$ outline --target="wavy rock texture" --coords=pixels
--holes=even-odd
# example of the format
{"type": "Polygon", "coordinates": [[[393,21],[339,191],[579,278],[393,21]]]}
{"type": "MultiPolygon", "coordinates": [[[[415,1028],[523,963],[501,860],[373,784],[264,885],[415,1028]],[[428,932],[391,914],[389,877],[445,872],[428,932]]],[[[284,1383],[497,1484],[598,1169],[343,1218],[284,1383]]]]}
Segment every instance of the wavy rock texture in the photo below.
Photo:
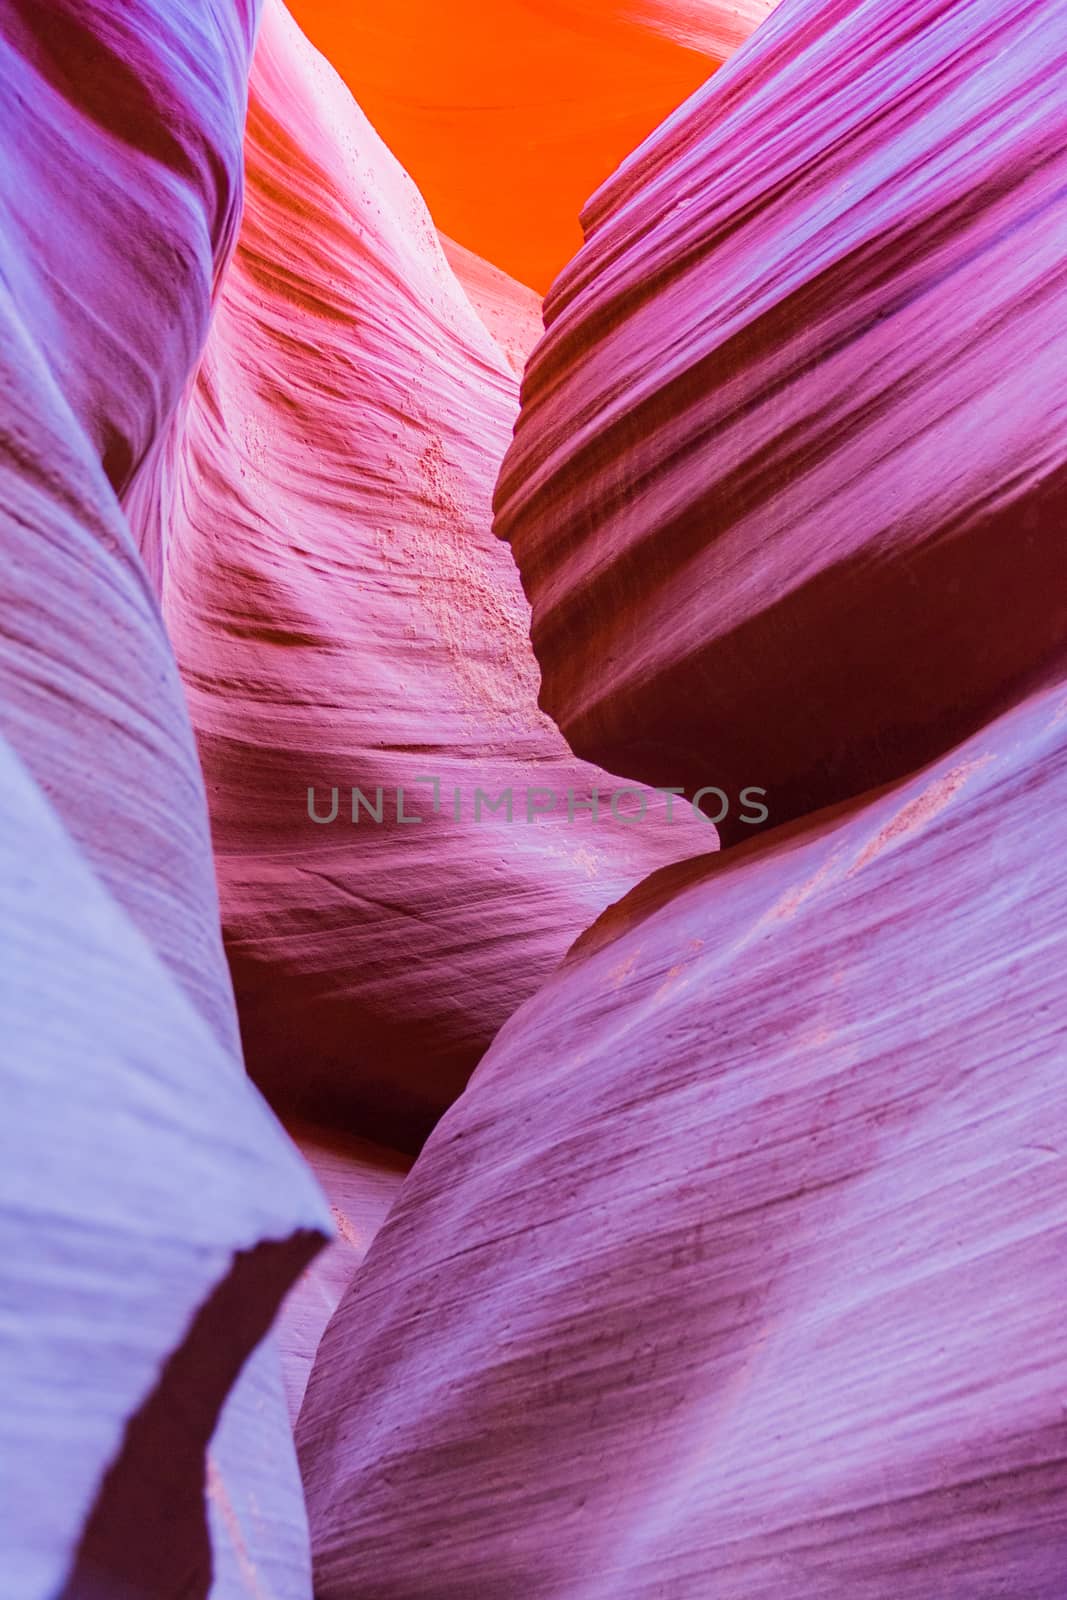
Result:
{"type": "Polygon", "coordinates": [[[571,202],[771,9],[769,0],[414,4],[388,17],[301,4],[433,202],[436,216],[278,1],[267,0],[249,105],[247,214],[233,261],[254,0],[3,0],[0,14],[0,768],[0,1036],[7,1047],[0,1150],[0,1518],[6,1600],[311,1600],[309,1535],[288,1414],[297,1410],[319,1600],[1061,1600],[1065,1546],[1062,1161],[1067,762],[1061,564],[1065,420],[1060,391],[1067,0],[787,0],[725,70],[627,162],[587,211],[589,243],[554,289],[496,506],[532,599],[545,705],[581,752],[652,783],[771,788],[771,818],[807,816],[727,854],[682,804],[638,822],[569,820],[557,797],[617,784],[572,754],[544,711],[512,552],[491,534],[490,497],[541,318],[534,290],[566,252],[571,202]],[[294,1130],[331,1203],[245,1076],[228,957],[254,1073],[278,1104],[336,1126],[294,1130]],[[340,1129],[416,1146],[496,1041],[415,1162],[340,1129]],[[381,823],[348,813],[351,786],[385,796],[381,823]],[[514,819],[473,807],[513,789],[514,819]],[[552,813],[525,816],[526,788],[553,797],[552,813]],[[182,664],[206,786],[166,626],[182,664]]]}
{"type": "Polygon", "coordinates": [[[533,607],[533,640],[544,677],[542,702],[580,754],[647,781],[709,782],[765,785],[778,822],[900,776],[968,734],[1062,652],[1067,610],[1061,570],[1065,487],[1063,192],[1067,179],[1067,7],[1060,3],[799,0],[782,5],[720,74],[634,155],[587,209],[588,243],[547,299],[548,335],[529,368],[516,441],[500,478],[496,527],[512,543],[533,607]]]}
{"type": "Polygon", "coordinates": [[[552,815],[526,822],[526,790],[587,793],[606,775],[575,760],[538,706],[525,603],[510,554],[490,532],[490,491],[518,403],[514,375],[449,270],[421,199],[328,67],[278,4],[267,5],[254,66],[248,128],[246,217],[194,392],[142,517],[149,548],[166,529],[165,617],[181,663],[207,781],[225,927],[249,1068],[274,1100],[301,1115],[412,1148],[458,1091],[502,1022],[533,991],[583,927],[651,868],[708,846],[713,830],[680,805],[671,824],[661,799],[644,823],[569,819],[564,798],[552,815]],[[351,787],[382,797],[382,822],[351,823],[351,787]],[[491,797],[515,789],[515,820],[474,811],[478,787],[491,797]],[[308,788],[322,817],[338,789],[338,820],[323,826],[309,820],[308,788]],[[396,788],[404,791],[411,826],[397,820],[396,788]],[[441,812],[434,811],[428,776],[440,780],[441,812]]]}
{"type": "Polygon", "coordinates": [[[542,292],[582,241],[577,217],[588,196],[658,123],[704,81],[771,9],[775,0],[449,0],[413,0],[387,10],[365,4],[339,6],[330,0],[294,0],[293,13],[314,42],[339,69],[364,111],[422,191],[439,226],[460,243],[542,292]]]}
{"type": "Polygon", "coordinates": [[[181,8],[140,0],[117,9],[99,0],[5,0],[0,37],[7,101],[2,114],[6,159],[0,179],[8,293],[117,492],[123,494],[163,429],[204,343],[212,283],[235,233],[240,209],[242,127],[255,0],[199,0],[181,8]]]}
{"type": "Polygon", "coordinates": [[[316,1596],[584,1600],[729,1595],[731,1600],[1019,1597],[1054,1600],[1062,1591],[1065,1521],[1062,1401],[1067,1365],[1062,1289],[1067,1119],[1062,1092],[1067,870],[1059,840],[1067,792],[1067,691],[1062,685],[1026,704],[910,780],[738,850],[664,869],[605,915],[541,992],[506,1025],[464,1096],[437,1127],[321,1344],[297,1430],[316,1553],[316,1596]]]}
{"type": "MultiPolygon", "coordinates": [[[[0,1027],[8,1055],[0,1152],[0,1241],[5,1265],[0,1360],[4,1389],[2,1522],[6,1595],[84,1600],[207,1594],[214,1564],[220,1597],[264,1592],[212,1554],[205,1508],[206,1452],[228,1392],[271,1322],[281,1292],[319,1246],[326,1223],[311,1180],[292,1158],[283,1135],[161,961],[90,868],[41,791],[3,741],[0,918],[6,960],[0,992],[0,1027]]],[[[285,1507],[287,1457],[278,1450],[279,1429],[230,1415],[229,1443],[241,1449],[240,1488],[261,1492],[261,1515],[280,1515],[299,1525],[299,1500],[285,1507]]],[[[279,1595],[307,1594],[306,1548],[283,1526],[268,1571],[279,1595]]],[[[262,1383],[242,1394],[248,1407],[263,1403],[262,1383]]]]}
{"type": "Polygon", "coordinates": [[[0,885],[5,957],[0,1024],[6,1055],[0,1194],[0,1361],[7,1404],[0,1439],[5,1597],[167,1595],[227,1597],[271,1591],[282,1600],[305,1600],[309,1584],[306,1526],[275,1350],[259,1343],[281,1297],[330,1223],[310,1180],[242,1074],[234,1002],[223,956],[204,791],[177,673],[156,603],[116,500],[177,402],[207,324],[212,280],[230,243],[237,201],[250,13],[242,6],[153,4],[32,6],[11,0],[0,14],[0,119],[6,151],[0,181],[0,717],[4,857],[0,885]],[[212,1439],[211,1502],[206,1511],[204,1446],[212,1439]]]}

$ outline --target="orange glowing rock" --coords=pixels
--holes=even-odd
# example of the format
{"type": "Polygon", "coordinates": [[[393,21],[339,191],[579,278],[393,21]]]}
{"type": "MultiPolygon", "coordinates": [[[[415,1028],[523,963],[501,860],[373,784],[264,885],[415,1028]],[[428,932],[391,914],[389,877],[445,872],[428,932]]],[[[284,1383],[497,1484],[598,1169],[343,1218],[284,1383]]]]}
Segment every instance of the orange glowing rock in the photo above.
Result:
{"type": "Polygon", "coordinates": [[[401,7],[378,8],[333,0],[295,0],[292,9],[299,23],[345,78],[370,120],[422,190],[438,225],[455,240],[542,291],[582,242],[578,219],[583,203],[632,149],[693,92],[773,7],[774,0],[534,0],[413,0],[401,7]]]}

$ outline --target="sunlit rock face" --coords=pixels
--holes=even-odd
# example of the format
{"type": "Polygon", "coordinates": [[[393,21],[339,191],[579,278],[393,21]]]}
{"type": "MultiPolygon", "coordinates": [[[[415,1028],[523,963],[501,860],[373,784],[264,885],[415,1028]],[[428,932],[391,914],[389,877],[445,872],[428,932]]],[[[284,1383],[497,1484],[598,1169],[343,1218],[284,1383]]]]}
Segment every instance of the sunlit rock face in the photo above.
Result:
{"type": "Polygon", "coordinates": [[[1062,1089],[1067,870],[1059,843],[1067,790],[1067,688],[1028,702],[912,778],[740,849],[664,869],[605,915],[501,1033],[464,1096],[436,1129],[322,1342],[298,1426],[321,1599],[528,1595],[533,1600],[708,1600],[829,1600],[1014,1595],[1053,1600],[1062,1593],[1062,1407],[1067,1358],[1061,1279],[1067,1192],[1057,1179],[1067,1128],[1062,1089]]]}
{"type": "Polygon", "coordinates": [[[580,754],[648,781],[682,782],[710,766],[721,784],[766,784],[773,819],[783,820],[897,777],[964,737],[1060,655],[1067,621],[1062,555],[1067,437],[1061,382],[1065,359],[1062,190],[1067,177],[1067,12],[1061,4],[874,0],[848,5],[785,3],[696,97],[636,152],[587,208],[588,244],[555,285],[545,306],[549,332],[527,372],[522,419],[499,484],[497,528],[513,545],[533,607],[533,641],[544,674],[543,703],[580,754]]]}
{"type": "Polygon", "coordinates": [[[294,16],[342,74],[368,117],[424,193],[438,226],[460,243],[542,292],[581,243],[578,215],[583,204],[625,156],[702,83],[771,9],[775,0],[500,0],[417,0],[386,8],[365,3],[337,5],[330,0],[294,0],[294,16]]]}
{"type": "Polygon", "coordinates": [[[0,1462],[0,1543],[5,1597],[113,1600],[120,1595],[308,1598],[308,1537],[275,1350],[261,1342],[281,1297],[329,1228],[329,1217],[304,1169],[243,1074],[232,993],[222,949],[204,791],[175,664],[152,591],[116,497],[148,454],[191,373],[237,216],[250,11],[227,4],[9,4],[0,18],[0,471],[0,926],[4,1110],[0,1123],[0,1462]]]}
{"type": "Polygon", "coordinates": [[[249,1069],[275,1100],[298,1113],[410,1148],[455,1096],[499,1027],[606,905],[663,862],[709,848],[715,830],[681,804],[655,798],[643,822],[609,815],[612,779],[576,760],[540,710],[525,601],[510,552],[491,532],[491,488],[517,412],[517,377],[448,267],[422,200],[335,76],[278,4],[266,8],[253,72],[246,152],[248,194],[241,241],[227,276],[196,386],[152,489],[139,495],[145,545],[165,547],[164,613],[181,665],[206,775],[225,928],[249,1069]],[[576,810],[601,785],[603,817],[576,810]],[[488,809],[510,789],[513,811],[488,809]]]}

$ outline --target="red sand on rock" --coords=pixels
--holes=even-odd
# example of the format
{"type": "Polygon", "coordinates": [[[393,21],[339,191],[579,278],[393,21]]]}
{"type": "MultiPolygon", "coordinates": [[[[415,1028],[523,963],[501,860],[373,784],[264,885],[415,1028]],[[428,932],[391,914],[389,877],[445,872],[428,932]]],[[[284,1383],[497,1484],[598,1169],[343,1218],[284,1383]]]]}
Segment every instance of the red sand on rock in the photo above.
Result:
{"type": "Polygon", "coordinates": [[[546,304],[548,334],[527,371],[522,417],[497,490],[497,528],[511,543],[533,606],[533,641],[544,677],[542,702],[580,754],[647,782],[690,783],[711,766],[724,786],[765,785],[774,819],[785,820],[901,775],[966,735],[1062,658],[1067,622],[1063,561],[1067,435],[1062,379],[1067,353],[1063,191],[1067,178],[1067,16],[1061,3],[943,5],[942,0],[871,0],[851,6],[799,1],[777,9],[742,51],[627,162],[586,209],[588,243],[554,286],[546,304]]]}

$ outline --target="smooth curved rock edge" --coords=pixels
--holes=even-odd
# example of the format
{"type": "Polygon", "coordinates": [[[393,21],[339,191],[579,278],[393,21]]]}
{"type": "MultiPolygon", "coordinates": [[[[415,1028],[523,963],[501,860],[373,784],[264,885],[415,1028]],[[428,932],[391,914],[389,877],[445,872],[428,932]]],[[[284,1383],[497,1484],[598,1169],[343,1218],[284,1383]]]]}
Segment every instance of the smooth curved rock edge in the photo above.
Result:
{"type": "Polygon", "coordinates": [[[309,1600],[307,1530],[276,1350],[261,1338],[289,1284],[331,1223],[311,1178],[243,1073],[233,998],[223,955],[204,791],[178,676],[156,602],[117,502],[152,452],[196,361],[240,204],[241,129],[254,9],[225,2],[31,5],[14,0],[0,14],[0,535],[0,918],[5,959],[0,988],[5,1113],[0,1126],[0,1378],[7,1403],[0,1429],[0,1535],[5,1600],[86,1593],[90,1581],[109,1595],[248,1597],[309,1600]],[[218,1319],[240,1288],[241,1314],[218,1319]]]}
{"type": "Polygon", "coordinates": [[[1067,801],[1067,686],[1031,700],[909,780],[724,854],[664,869],[603,917],[544,988],[504,1028],[463,1096],[436,1128],[321,1342],[297,1428],[320,1600],[380,1599],[677,1600],[837,1600],[962,1600],[997,1595],[1060,1600],[1067,1496],[1061,1425],[1067,1346],[1061,1303],[1067,1125],[1062,1089],[1067,876],[1061,821],[1067,801]]]}
{"type": "Polygon", "coordinates": [[[514,372],[521,377],[530,354],[544,334],[540,296],[446,236],[441,234],[440,239],[446,258],[470,301],[514,372]]]}
{"type": "Polygon", "coordinates": [[[522,415],[498,485],[496,529],[511,542],[533,609],[533,642],[543,672],[542,703],[579,754],[647,782],[710,782],[767,786],[772,819],[781,822],[901,776],[967,735],[1062,662],[1067,623],[1061,532],[1067,503],[1063,211],[1067,172],[1067,9],[1062,2],[946,6],[939,0],[785,0],[711,82],[635,153],[586,211],[589,241],[546,299],[547,335],[527,368],[522,415]]]}
{"type": "MultiPolygon", "coordinates": [[[[220,1582],[213,1595],[256,1594],[232,1572],[234,1527],[209,1539],[204,1454],[236,1377],[263,1337],[281,1298],[330,1229],[316,1191],[272,1118],[155,954],[93,872],[5,740],[3,744],[0,933],[6,956],[0,991],[0,1035],[5,1039],[5,1114],[0,1140],[0,1246],[5,1314],[0,1349],[4,1391],[2,1528],[6,1593],[14,1600],[42,1596],[207,1595],[213,1569],[220,1582]]],[[[246,1492],[260,1493],[284,1521],[270,1536],[243,1535],[282,1596],[306,1596],[306,1532],[285,1449],[284,1413],[275,1422],[266,1408],[273,1380],[265,1349],[254,1372],[232,1391],[217,1444],[243,1515],[246,1492]]]]}

